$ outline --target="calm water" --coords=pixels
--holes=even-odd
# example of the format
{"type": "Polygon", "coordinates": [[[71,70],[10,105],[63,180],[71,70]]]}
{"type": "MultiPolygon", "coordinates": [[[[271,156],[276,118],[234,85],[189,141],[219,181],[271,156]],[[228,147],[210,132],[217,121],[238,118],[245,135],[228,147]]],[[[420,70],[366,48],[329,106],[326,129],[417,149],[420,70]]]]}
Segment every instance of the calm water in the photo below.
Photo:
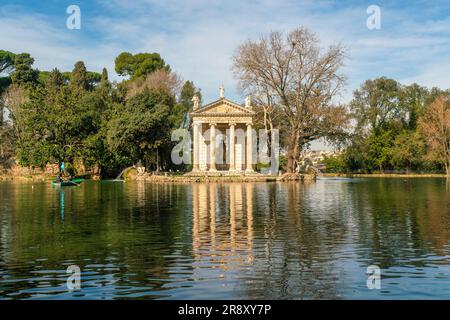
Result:
{"type": "Polygon", "coordinates": [[[53,188],[47,184],[0,183],[0,299],[282,299],[387,299],[450,298],[450,184],[444,179],[322,179],[311,185],[296,183],[250,183],[157,185],[141,183],[87,182],[76,188],[53,188]],[[382,275],[381,290],[368,290],[366,268],[370,265],[380,265],[382,275]],[[68,291],[66,269],[70,265],[78,265],[81,269],[81,291],[68,291]]]}

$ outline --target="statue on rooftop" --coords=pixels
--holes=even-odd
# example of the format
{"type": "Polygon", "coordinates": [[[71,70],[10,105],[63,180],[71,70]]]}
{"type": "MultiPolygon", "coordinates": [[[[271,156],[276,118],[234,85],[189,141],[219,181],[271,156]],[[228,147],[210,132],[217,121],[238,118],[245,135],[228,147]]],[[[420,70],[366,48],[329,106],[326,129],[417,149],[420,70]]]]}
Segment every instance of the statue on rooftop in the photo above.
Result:
{"type": "Polygon", "coordinates": [[[200,100],[197,94],[196,93],[192,99],[193,103],[193,110],[195,110],[199,108],[199,100],[200,100]]]}

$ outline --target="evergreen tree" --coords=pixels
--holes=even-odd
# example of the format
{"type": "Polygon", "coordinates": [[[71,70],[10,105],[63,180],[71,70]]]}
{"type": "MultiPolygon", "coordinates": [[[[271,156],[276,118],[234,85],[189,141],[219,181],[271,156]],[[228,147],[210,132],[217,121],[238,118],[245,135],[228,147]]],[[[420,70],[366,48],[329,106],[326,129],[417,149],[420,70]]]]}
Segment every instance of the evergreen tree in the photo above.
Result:
{"type": "Polygon", "coordinates": [[[102,71],[101,80],[100,85],[103,86],[109,85],[108,73],[106,68],[103,68],[102,71]]]}
{"type": "Polygon", "coordinates": [[[111,83],[109,82],[107,69],[105,68],[103,68],[99,87],[100,93],[103,97],[105,100],[108,96],[111,88],[111,83]]]}
{"type": "Polygon", "coordinates": [[[195,94],[201,99],[201,92],[195,87],[193,82],[188,80],[184,84],[181,90],[179,102],[180,103],[184,106],[185,111],[187,112],[192,110],[193,106],[192,98],[193,98],[195,94]]]}
{"type": "Polygon", "coordinates": [[[122,52],[115,60],[115,69],[118,74],[122,76],[129,76],[132,80],[142,76],[145,76],[157,70],[161,69],[170,70],[170,66],[168,66],[158,53],[140,53],[133,55],[128,52],[122,52]]]}
{"type": "Polygon", "coordinates": [[[124,107],[120,109],[108,123],[107,136],[107,142],[110,150],[124,159],[124,165],[130,165],[140,160],[144,160],[147,164],[156,163],[158,149],[162,148],[170,142],[170,134],[171,126],[167,119],[175,102],[173,97],[167,94],[167,92],[147,89],[129,100],[124,107]]]}
{"type": "Polygon", "coordinates": [[[19,85],[23,85],[32,84],[37,83],[38,71],[33,69],[32,66],[35,60],[27,53],[22,53],[15,56],[14,63],[14,71],[11,76],[12,83],[19,85]]]}
{"type": "Polygon", "coordinates": [[[85,65],[83,61],[78,61],[75,65],[70,77],[70,86],[73,91],[79,93],[81,92],[89,89],[89,81],[87,71],[85,65]]]}
{"type": "Polygon", "coordinates": [[[65,80],[63,74],[56,68],[54,68],[49,74],[46,80],[46,84],[47,88],[51,89],[55,89],[55,90],[60,88],[65,84],[65,80]]]}
{"type": "Polygon", "coordinates": [[[15,54],[11,52],[3,50],[0,50],[0,74],[3,73],[8,73],[12,72],[14,68],[15,54]]]}

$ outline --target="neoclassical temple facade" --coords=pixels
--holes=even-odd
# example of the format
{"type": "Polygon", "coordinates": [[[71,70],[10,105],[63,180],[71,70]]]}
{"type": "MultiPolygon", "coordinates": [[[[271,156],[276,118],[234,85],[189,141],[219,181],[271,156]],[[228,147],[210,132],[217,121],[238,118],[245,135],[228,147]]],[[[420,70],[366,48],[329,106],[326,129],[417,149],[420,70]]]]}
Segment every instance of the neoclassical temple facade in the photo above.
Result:
{"type": "Polygon", "coordinates": [[[250,97],[245,100],[245,107],[228,100],[224,96],[223,85],[220,89],[220,95],[219,99],[202,107],[199,106],[199,98],[195,95],[193,99],[194,105],[193,110],[190,114],[192,120],[193,132],[193,172],[215,172],[219,171],[242,172],[248,173],[253,172],[254,155],[253,154],[253,118],[255,114],[251,107],[250,97]]]}

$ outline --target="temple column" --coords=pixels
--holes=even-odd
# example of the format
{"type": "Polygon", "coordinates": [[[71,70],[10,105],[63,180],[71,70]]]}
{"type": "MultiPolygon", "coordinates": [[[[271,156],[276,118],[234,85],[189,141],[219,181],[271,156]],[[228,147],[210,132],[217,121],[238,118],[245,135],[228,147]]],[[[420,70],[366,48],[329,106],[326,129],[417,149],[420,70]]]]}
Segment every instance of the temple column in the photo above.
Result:
{"type": "Polygon", "coordinates": [[[235,124],[233,123],[231,124],[230,125],[230,133],[229,142],[230,150],[229,148],[230,153],[229,160],[230,158],[230,162],[229,171],[235,171],[235,124]]]}
{"type": "Polygon", "coordinates": [[[210,126],[210,167],[209,171],[216,171],[216,155],[215,151],[216,147],[215,132],[215,123],[211,123],[210,126]]]}
{"type": "Polygon", "coordinates": [[[198,123],[194,123],[193,126],[193,170],[194,172],[199,171],[199,125],[198,123]]]}
{"type": "Polygon", "coordinates": [[[253,145],[252,140],[252,124],[248,123],[250,124],[247,124],[247,134],[246,153],[246,171],[248,172],[252,172],[253,170],[252,164],[253,162],[252,158],[253,154],[252,145],[253,145]]]}

